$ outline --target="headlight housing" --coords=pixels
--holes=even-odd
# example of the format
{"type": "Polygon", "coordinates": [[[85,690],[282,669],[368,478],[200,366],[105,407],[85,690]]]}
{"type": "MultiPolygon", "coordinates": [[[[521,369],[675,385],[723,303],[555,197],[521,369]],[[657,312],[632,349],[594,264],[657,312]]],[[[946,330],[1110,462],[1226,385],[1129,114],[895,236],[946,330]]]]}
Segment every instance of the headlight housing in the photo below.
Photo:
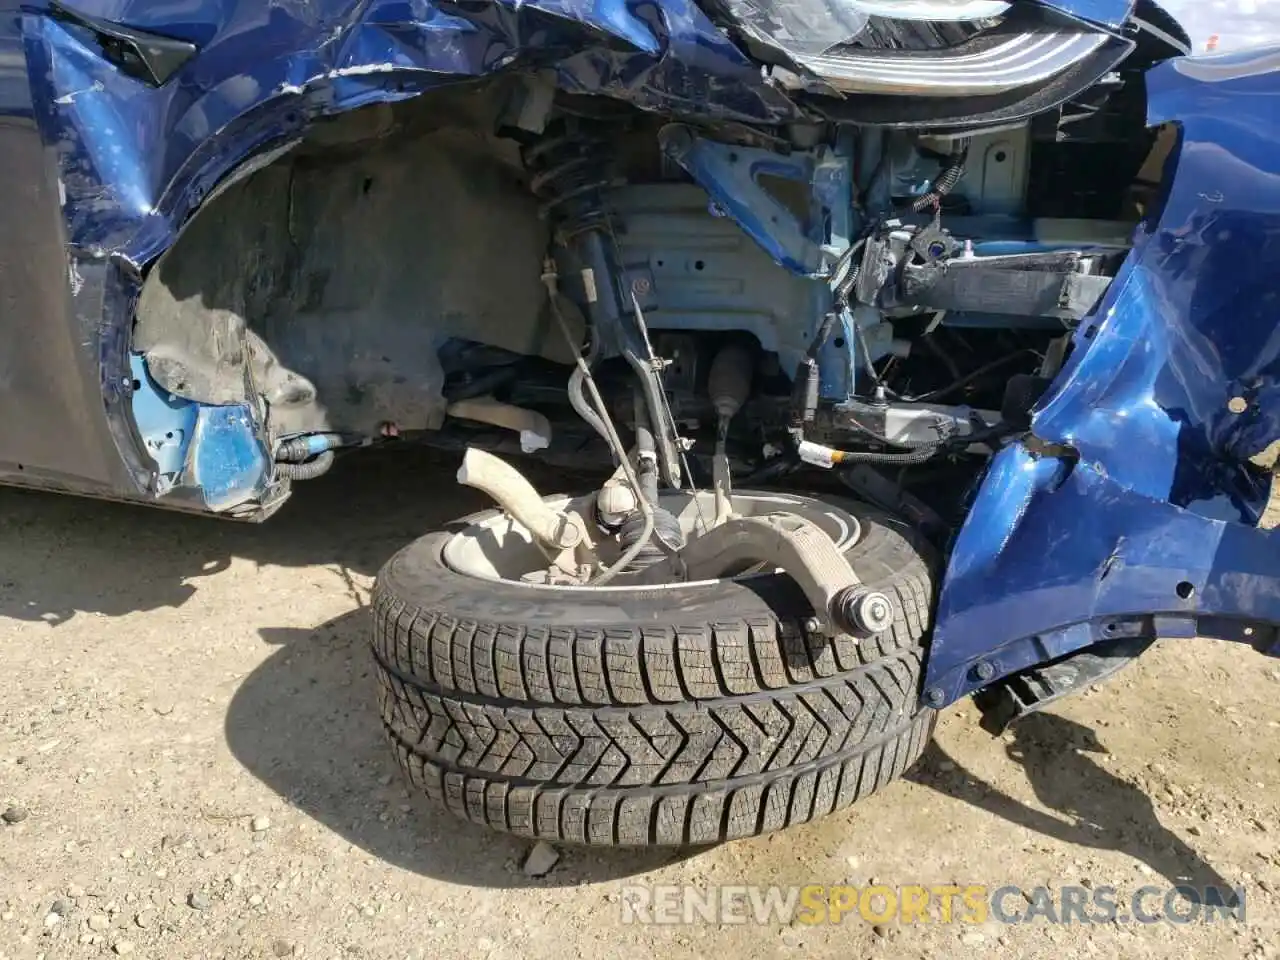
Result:
{"type": "Polygon", "coordinates": [[[1035,4],[1013,4],[997,0],[707,0],[716,4],[753,49],[773,51],[783,86],[837,96],[854,94],[958,99],[1000,97],[1046,85],[1108,48],[1107,66],[1092,77],[1090,83],[1127,54],[1132,45],[1114,33],[1035,4]]]}

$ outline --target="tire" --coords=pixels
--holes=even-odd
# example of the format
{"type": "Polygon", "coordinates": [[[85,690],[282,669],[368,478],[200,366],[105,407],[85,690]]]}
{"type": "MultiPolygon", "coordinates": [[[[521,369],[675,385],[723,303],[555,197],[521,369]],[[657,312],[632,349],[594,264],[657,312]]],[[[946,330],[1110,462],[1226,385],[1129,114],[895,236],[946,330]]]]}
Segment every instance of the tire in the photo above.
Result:
{"type": "Polygon", "coordinates": [[[846,552],[863,582],[886,593],[896,606],[892,628],[865,639],[808,636],[801,624],[813,613],[793,581],[782,575],[649,589],[559,590],[470,577],[449,569],[441,557],[451,533],[431,533],[403,549],[383,567],[375,586],[373,636],[382,718],[400,764],[415,785],[459,816],[525,837],[606,846],[692,845],[720,842],[776,830],[842,809],[903,773],[927,746],[936,715],[918,704],[923,647],[931,611],[932,579],[926,549],[906,526],[854,503],[839,503],[861,521],[862,535],[846,552]]]}

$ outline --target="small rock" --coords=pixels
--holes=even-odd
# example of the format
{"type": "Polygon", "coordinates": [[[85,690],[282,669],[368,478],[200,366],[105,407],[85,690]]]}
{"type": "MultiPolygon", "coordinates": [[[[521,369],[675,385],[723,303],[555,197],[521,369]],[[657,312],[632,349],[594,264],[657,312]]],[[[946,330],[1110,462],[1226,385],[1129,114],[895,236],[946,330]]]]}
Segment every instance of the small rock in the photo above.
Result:
{"type": "Polygon", "coordinates": [[[252,832],[260,833],[269,829],[271,825],[270,819],[266,816],[258,816],[253,818],[251,825],[252,832]]]}
{"type": "Polygon", "coordinates": [[[136,851],[132,848],[127,848],[121,851],[120,856],[122,859],[131,860],[135,857],[136,851]]]}
{"type": "Polygon", "coordinates": [[[1196,824],[1192,824],[1187,829],[1188,834],[1195,836],[1203,836],[1203,828],[1196,824]]]}
{"type": "Polygon", "coordinates": [[[150,913],[145,911],[138,913],[135,917],[135,924],[142,929],[147,929],[152,925],[153,919],[150,913]]]}
{"type": "Polygon", "coordinates": [[[44,928],[51,928],[63,922],[63,916],[51,911],[44,918],[44,928]]]}
{"type": "Polygon", "coordinates": [[[953,772],[956,768],[956,764],[950,760],[942,760],[937,764],[939,772],[953,772]]]}
{"type": "Polygon", "coordinates": [[[982,932],[973,931],[963,935],[961,939],[962,944],[972,946],[980,945],[986,942],[986,937],[982,932]]]}
{"type": "Polygon", "coordinates": [[[51,908],[51,912],[61,917],[65,917],[71,913],[74,909],[74,904],[72,900],[65,898],[59,898],[52,903],[51,908]]]}
{"type": "Polygon", "coordinates": [[[188,906],[195,910],[202,911],[209,910],[212,906],[212,902],[209,896],[201,892],[197,891],[191,893],[188,897],[187,902],[188,906]]]}
{"type": "Polygon", "coordinates": [[[90,929],[96,932],[100,932],[106,930],[110,925],[110,921],[106,915],[102,914],[97,914],[90,916],[87,922],[90,929]]]}
{"type": "Polygon", "coordinates": [[[371,905],[367,905],[362,908],[361,913],[363,917],[370,918],[376,915],[375,908],[371,905]]]}
{"type": "Polygon", "coordinates": [[[552,846],[544,841],[537,843],[530,851],[524,862],[522,869],[525,875],[532,877],[542,877],[546,875],[554,868],[560,857],[558,851],[552,846]]]}
{"type": "Polygon", "coordinates": [[[126,939],[122,939],[115,942],[113,949],[116,954],[122,956],[132,954],[135,949],[135,945],[130,941],[126,939]]]}
{"type": "Polygon", "coordinates": [[[86,892],[84,887],[76,883],[72,883],[67,886],[66,891],[67,895],[74,899],[78,899],[84,897],[86,892]]]}
{"type": "Polygon", "coordinates": [[[272,951],[275,956],[282,958],[292,956],[296,953],[296,944],[291,941],[283,939],[275,939],[272,944],[272,951]]]}
{"type": "Polygon", "coordinates": [[[890,929],[884,924],[876,924],[872,926],[872,933],[879,938],[886,939],[889,937],[890,929]]]}
{"type": "Polygon", "coordinates": [[[1167,775],[1167,769],[1161,764],[1157,762],[1149,763],[1149,770],[1156,776],[1162,777],[1167,775]]]}
{"type": "Polygon", "coordinates": [[[6,808],[1,816],[7,824],[18,824],[29,818],[29,811],[23,807],[14,805],[6,808]]]}
{"type": "Polygon", "coordinates": [[[248,898],[248,902],[250,906],[260,906],[263,902],[263,897],[259,894],[255,893],[248,898]]]}
{"type": "Polygon", "coordinates": [[[160,716],[167,716],[173,713],[174,709],[174,704],[167,701],[165,701],[154,704],[152,708],[155,713],[160,716]]]}

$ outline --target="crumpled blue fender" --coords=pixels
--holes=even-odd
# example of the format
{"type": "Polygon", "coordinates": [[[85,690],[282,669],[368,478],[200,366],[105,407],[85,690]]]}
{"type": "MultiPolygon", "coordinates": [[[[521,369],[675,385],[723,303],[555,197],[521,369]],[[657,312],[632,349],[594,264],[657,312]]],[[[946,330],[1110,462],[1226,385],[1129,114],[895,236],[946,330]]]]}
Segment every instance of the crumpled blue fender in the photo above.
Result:
{"type": "Polygon", "coordinates": [[[1139,226],[1133,251],[1098,311],[1075,334],[1073,355],[1034,414],[1031,439],[1007,448],[994,459],[955,545],[941,594],[926,675],[925,702],[938,707],[1001,677],[1103,640],[1132,636],[1224,636],[1279,653],[1274,624],[1280,624],[1280,533],[1255,526],[1267,500],[1269,476],[1248,462],[1280,437],[1280,49],[1170,61],[1148,75],[1150,124],[1177,123],[1181,138],[1168,163],[1173,179],[1157,223],[1139,226]]]}
{"type": "Polygon", "coordinates": [[[151,260],[172,243],[181,224],[227,174],[266,145],[288,143],[315,117],[414,96],[428,89],[513,69],[548,69],[567,91],[608,95],[665,114],[772,123],[798,118],[796,106],[763,81],[760,71],[690,0],[558,0],[462,2],[443,0],[203,0],[185,5],[136,0],[66,0],[63,6],[78,13],[198,44],[199,52],[160,88],[130,77],[106,64],[85,30],[48,14],[25,13],[23,27],[38,101],[48,105],[40,119],[47,141],[59,145],[70,241],[82,250],[121,256],[137,266],[151,260]]]}

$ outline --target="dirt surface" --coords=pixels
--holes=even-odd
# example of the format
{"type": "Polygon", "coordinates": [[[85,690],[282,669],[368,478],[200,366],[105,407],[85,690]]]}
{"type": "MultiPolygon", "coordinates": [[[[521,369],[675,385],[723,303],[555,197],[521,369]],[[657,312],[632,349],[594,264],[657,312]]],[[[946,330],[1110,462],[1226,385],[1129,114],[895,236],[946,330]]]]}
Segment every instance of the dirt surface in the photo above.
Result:
{"type": "Polygon", "coordinates": [[[850,811],[779,834],[689,854],[565,850],[547,877],[529,878],[522,868],[529,845],[456,820],[406,794],[376,720],[364,610],[375,571],[403,542],[483,504],[450,481],[456,460],[416,454],[368,459],[303,486],[280,515],[260,528],[44,494],[0,489],[0,810],[15,823],[0,822],[0,958],[130,956],[162,958],[303,956],[320,958],[727,957],[1177,956],[1280,957],[1280,664],[1242,648],[1204,641],[1165,641],[1114,681],[994,739],[979,729],[971,704],[947,711],[930,752],[908,776],[850,811]],[[920,884],[1115,885],[1122,893],[1181,881],[1246,887],[1247,922],[1141,925],[868,924],[854,914],[841,925],[624,925],[620,900],[632,884],[920,884]]]}

